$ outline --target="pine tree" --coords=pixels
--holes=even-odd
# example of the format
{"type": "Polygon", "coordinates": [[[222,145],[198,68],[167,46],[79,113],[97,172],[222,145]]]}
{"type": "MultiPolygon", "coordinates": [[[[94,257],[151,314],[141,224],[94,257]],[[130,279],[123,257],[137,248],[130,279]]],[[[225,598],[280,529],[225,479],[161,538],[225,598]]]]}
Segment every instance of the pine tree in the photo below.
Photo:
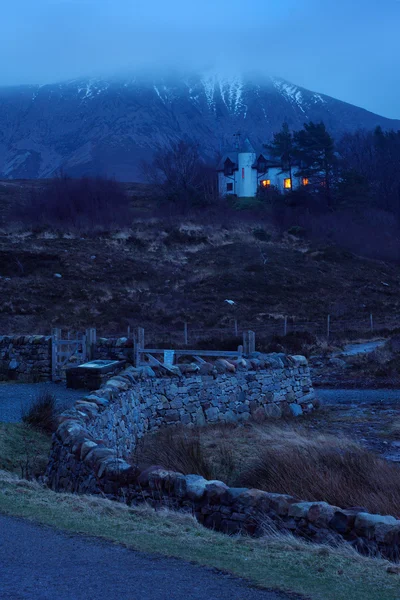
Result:
{"type": "Polygon", "coordinates": [[[294,155],[294,144],[293,135],[290,130],[287,122],[283,122],[281,131],[275,134],[271,143],[272,144],[265,144],[264,147],[269,150],[272,157],[279,159],[281,166],[282,172],[289,172],[291,180],[292,178],[292,170],[294,155]]]}
{"type": "Polygon", "coordinates": [[[294,133],[294,144],[295,148],[294,152],[301,165],[299,171],[296,175],[312,180],[317,181],[325,188],[327,199],[330,200],[332,183],[333,169],[335,162],[335,157],[334,140],[326,129],[324,122],[316,123],[311,122],[304,124],[304,129],[294,133]]]}

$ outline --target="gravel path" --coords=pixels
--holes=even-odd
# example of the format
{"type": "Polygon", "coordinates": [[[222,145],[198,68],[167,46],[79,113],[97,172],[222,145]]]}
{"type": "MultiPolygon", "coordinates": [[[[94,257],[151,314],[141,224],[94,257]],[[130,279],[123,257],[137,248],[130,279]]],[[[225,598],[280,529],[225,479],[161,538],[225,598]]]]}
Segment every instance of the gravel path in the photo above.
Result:
{"type": "Polygon", "coordinates": [[[295,600],[295,596],[252,588],[242,580],[178,560],[138,553],[113,544],[90,538],[62,533],[47,527],[36,525],[23,520],[0,515],[0,600],[118,600],[125,599],[134,600],[212,600],[228,598],[234,600],[295,600]]]}
{"type": "Polygon", "coordinates": [[[56,397],[60,406],[66,408],[72,405],[78,398],[82,398],[85,394],[85,391],[68,389],[62,384],[47,383],[33,384],[11,383],[0,383],[0,421],[7,422],[17,422],[21,420],[22,414],[31,404],[39,392],[46,391],[53,393],[56,397]]]}

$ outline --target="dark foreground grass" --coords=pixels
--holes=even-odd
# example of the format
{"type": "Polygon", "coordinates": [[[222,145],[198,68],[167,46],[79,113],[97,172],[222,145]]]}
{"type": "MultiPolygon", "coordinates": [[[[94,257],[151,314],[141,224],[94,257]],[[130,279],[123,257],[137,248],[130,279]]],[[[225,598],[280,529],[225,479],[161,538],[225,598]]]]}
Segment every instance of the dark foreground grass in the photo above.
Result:
{"type": "Polygon", "coordinates": [[[4,423],[0,422],[0,469],[9,471],[23,477],[29,478],[38,476],[43,474],[47,463],[51,445],[51,436],[23,423],[4,423]]]}
{"type": "Polygon", "coordinates": [[[190,516],[163,510],[155,511],[147,507],[130,507],[97,497],[55,493],[34,482],[28,482],[6,472],[0,472],[0,512],[24,518],[69,532],[94,536],[122,544],[132,549],[179,558],[234,574],[248,579],[250,583],[267,588],[292,591],[315,600],[396,600],[400,598],[400,579],[398,575],[387,573],[389,562],[362,557],[346,546],[336,549],[308,544],[290,537],[269,537],[255,539],[239,536],[231,537],[205,529],[190,516]]]}

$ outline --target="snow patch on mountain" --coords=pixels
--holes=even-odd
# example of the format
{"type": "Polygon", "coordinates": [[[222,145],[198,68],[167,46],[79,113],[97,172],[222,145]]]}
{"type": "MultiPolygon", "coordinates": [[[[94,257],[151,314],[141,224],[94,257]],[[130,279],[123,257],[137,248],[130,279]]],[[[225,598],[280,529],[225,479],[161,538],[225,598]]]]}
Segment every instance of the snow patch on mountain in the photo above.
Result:
{"type": "Polygon", "coordinates": [[[218,91],[219,95],[229,112],[235,115],[241,112],[246,113],[246,108],[243,101],[243,94],[244,86],[242,77],[238,76],[222,76],[218,74],[209,74],[202,77],[201,81],[205,94],[209,108],[214,110],[216,101],[216,92],[218,91]]]}
{"type": "Polygon", "coordinates": [[[303,94],[301,90],[298,86],[276,78],[272,78],[273,85],[278,91],[292,103],[297,105],[297,106],[303,113],[307,113],[304,107],[304,98],[303,94]]]}
{"type": "Polygon", "coordinates": [[[319,94],[318,93],[314,93],[313,96],[314,102],[317,103],[326,104],[326,100],[319,94]]]}
{"type": "MultiPolygon", "coordinates": [[[[82,100],[86,100],[94,97],[108,90],[110,83],[104,80],[91,79],[86,82],[82,82],[79,84],[83,87],[78,87],[78,95],[84,94],[82,100]]],[[[59,84],[61,89],[64,87],[63,84],[59,84]]]]}

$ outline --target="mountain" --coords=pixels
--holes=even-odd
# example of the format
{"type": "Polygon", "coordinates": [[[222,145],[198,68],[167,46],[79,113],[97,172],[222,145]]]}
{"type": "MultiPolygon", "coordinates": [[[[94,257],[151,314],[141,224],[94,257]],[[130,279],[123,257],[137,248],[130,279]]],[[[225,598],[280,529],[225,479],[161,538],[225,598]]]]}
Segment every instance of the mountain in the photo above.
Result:
{"type": "Polygon", "coordinates": [[[107,174],[126,181],[141,180],[140,161],[151,157],[155,147],[180,138],[190,138],[198,141],[206,158],[215,160],[216,153],[232,145],[234,132],[240,131],[251,139],[254,144],[261,144],[269,140],[273,132],[280,128],[285,119],[292,128],[301,128],[304,122],[324,120],[329,130],[335,135],[362,127],[369,129],[379,125],[385,128],[400,129],[400,122],[382,117],[355,106],[297,86],[277,78],[226,77],[210,74],[172,77],[117,79],[85,79],[50,85],[33,85],[0,88],[0,179],[47,178],[62,168],[73,176],[84,174],[107,174]]]}

